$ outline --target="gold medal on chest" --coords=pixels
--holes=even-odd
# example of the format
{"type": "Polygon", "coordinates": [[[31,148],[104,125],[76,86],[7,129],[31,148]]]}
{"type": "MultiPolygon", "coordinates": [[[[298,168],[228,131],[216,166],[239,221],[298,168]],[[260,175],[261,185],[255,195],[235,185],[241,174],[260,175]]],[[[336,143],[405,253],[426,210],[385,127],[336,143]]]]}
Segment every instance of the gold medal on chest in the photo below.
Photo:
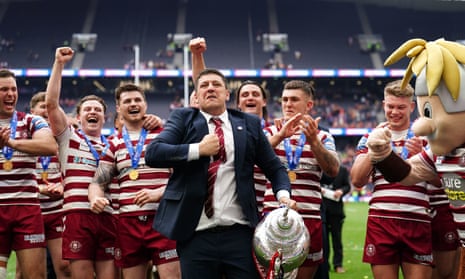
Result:
{"type": "Polygon", "coordinates": [[[296,180],[297,176],[295,172],[291,170],[288,171],[289,180],[292,182],[294,182],[296,180]]]}
{"type": "Polygon", "coordinates": [[[139,175],[138,171],[135,169],[131,169],[129,172],[129,178],[132,180],[137,180],[139,175]]]}
{"type": "Polygon", "coordinates": [[[9,171],[13,169],[13,164],[11,160],[8,160],[4,162],[3,165],[3,169],[7,171],[9,171]]]}

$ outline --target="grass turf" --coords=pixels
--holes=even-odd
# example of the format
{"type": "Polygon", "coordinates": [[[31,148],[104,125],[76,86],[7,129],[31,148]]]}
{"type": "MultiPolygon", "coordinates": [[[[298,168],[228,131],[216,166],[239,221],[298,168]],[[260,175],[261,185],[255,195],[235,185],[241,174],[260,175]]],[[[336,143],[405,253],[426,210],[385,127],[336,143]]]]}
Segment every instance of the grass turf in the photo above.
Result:
{"type": "Polygon", "coordinates": [[[365,239],[368,208],[368,204],[365,202],[351,202],[349,203],[345,203],[344,207],[346,218],[343,227],[343,253],[344,251],[343,264],[346,271],[347,272],[339,274],[331,270],[330,277],[332,279],[371,279],[373,278],[369,264],[363,263],[362,261],[363,251],[363,247],[365,239]]]}
{"type": "MultiPolygon", "coordinates": [[[[362,262],[363,244],[364,244],[368,207],[367,203],[363,202],[357,203],[355,202],[345,203],[345,209],[346,217],[343,228],[344,262],[345,273],[339,274],[336,273],[332,270],[330,274],[330,279],[373,279],[369,265],[362,262]]],[[[8,263],[7,273],[7,279],[15,279],[15,262],[16,258],[13,252],[8,263]]]]}

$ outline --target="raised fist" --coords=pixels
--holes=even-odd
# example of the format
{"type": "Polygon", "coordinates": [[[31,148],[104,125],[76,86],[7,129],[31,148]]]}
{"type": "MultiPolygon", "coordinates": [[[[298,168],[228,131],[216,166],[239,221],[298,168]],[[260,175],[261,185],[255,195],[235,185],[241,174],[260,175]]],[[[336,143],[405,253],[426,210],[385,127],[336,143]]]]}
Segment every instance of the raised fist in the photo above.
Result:
{"type": "Polygon", "coordinates": [[[56,49],[55,58],[57,62],[62,63],[66,63],[72,59],[74,54],[74,52],[72,48],[68,47],[60,47],[56,49]]]}
{"type": "Polygon", "coordinates": [[[206,43],[205,38],[201,37],[197,37],[192,39],[191,39],[189,43],[189,47],[190,51],[194,54],[198,54],[202,53],[206,51],[207,47],[206,43]]]}
{"type": "Polygon", "coordinates": [[[390,154],[392,150],[391,141],[391,134],[390,130],[386,127],[375,128],[370,134],[367,141],[368,153],[372,162],[378,162],[383,160],[390,154]]]}

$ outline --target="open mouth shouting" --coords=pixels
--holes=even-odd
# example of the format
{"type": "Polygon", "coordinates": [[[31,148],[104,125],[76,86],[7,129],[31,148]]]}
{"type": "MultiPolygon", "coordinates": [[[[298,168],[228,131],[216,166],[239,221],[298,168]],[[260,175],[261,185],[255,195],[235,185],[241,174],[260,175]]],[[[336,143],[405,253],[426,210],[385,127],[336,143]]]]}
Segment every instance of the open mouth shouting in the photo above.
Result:
{"type": "Polygon", "coordinates": [[[93,116],[91,116],[87,118],[87,122],[91,124],[97,124],[99,122],[97,117],[93,116]]]}
{"type": "Polygon", "coordinates": [[[140,109],[136,108],[138,109],[135,108],[134,109],[130,109],[129,112],[130,115],[135,115],[140,113],[140,109]]]}
{"type": "Polygon", "coordinates": [[[9,101],[11,100],[6,101],[8,100],[6,100],[3,102],[5,109],[12,110],[16,109],[15,108],[15,104],[14,100],[9,101]]]}

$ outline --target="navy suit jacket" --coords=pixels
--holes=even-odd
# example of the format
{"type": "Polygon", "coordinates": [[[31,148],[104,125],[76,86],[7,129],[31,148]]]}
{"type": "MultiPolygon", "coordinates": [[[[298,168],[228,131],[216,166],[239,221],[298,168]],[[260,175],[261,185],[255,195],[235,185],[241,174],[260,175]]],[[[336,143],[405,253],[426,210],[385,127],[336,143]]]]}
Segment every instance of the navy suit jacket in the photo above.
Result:
{"type": "MultiPolygon", "coordinates": [[[[190,143],[199,143],[209,131],[205,117],[196,108],[180,108],[172,112],[162,132],[148,145],[145,155],[145,161],[148,166],[174,168],[156,214],[153,226],[157,231],[171,239],[180,241],[189,239],[194,233],[199,221],[207,194],[207,173],[210,162],[210,157],[201,157],[197,160],[187,161],[190,143]]],[[[259,220],[253,177],[254,165],[258,165],[272,183],[274,193],[280,190],[290,190],[290,184],[286,170],[274,152],[262,130],[259,117],[234,110],[228,110],[228,116],[231,123],[234,139],[234,145],[236,189],[241,207],[244,214],[252,227],[256,226],[259,220]]]]}

